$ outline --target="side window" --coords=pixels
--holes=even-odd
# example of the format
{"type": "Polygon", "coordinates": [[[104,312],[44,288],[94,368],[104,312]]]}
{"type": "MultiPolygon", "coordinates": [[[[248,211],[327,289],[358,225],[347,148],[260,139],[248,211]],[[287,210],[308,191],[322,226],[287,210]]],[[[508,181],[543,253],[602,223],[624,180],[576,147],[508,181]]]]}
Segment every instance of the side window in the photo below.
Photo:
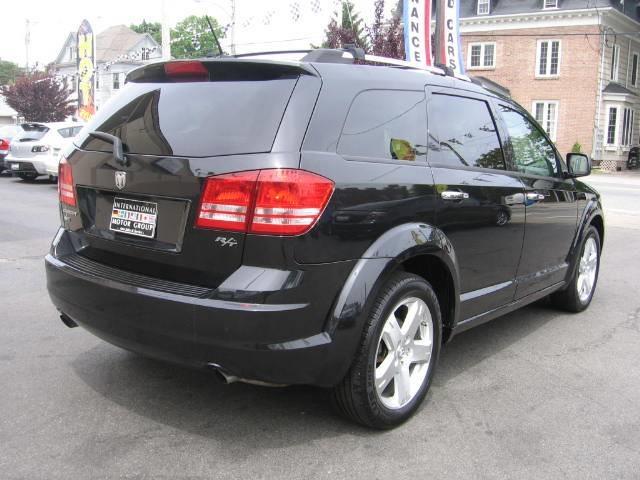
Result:
{"type": "Polygon", "coordinates": [[[505,162],[495,123],[492,116],[487,101],[450,95],[433,94],[428,104],[429,130],[428,146],[429,150],[429,162],[433,164],[438,163],[451,165],[488,168],[506,170],[505,162]]]}
{"type": "Polygon", "coordinates": [[[532,122],[525,116],[518,112],[507,107],[501,105],[500,110],[509,134],[511,142],[515,165],[518,171],[523,173],[544,176],[555,176],[557,172],[557,167],[556,156],[554,148],[542,133],[541,129],[532,122]]]}
{"type": "Polygon", "coordinates": [[[358,94],[354,100],[347,117],[337,148],[338,153],[355,156],[412,162],[426,159],[426,113],[424,92],[384,90],[368,90],[358,94]]]}

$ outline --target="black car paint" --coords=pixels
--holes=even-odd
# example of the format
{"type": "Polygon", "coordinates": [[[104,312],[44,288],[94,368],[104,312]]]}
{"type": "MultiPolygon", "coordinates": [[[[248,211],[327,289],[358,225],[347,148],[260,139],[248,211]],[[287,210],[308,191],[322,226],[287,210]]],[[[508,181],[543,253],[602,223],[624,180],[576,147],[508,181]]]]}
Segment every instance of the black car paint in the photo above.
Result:
{"type": "MultiPolygon", "coordinates": [[[[531,189],[541,189],[541,184],[514,171],[508,149],[504,148],[508,170],[445,167],[421,161],[411,163],[338,155],[336,148],[352,99],[366,89],[430,90],[434,85],[497,101],[496,96],[475,85],[447,77],[381,67],[352,65],[306,64],[291,97],[270,152],[203,158],[128,154],[129,166],[118,165],[110,153],[86,150],[86,136],[69,155],[79,199],[79,209],[61,207],[62,225],[46,261],[49,293],[56,307],[72,320],[113,344],[152,356],[197,367],[214,364],[239,377],[283,384],[335,385],[346,373],[358,346],[367,310],[384,282],[394,270],[416,259],[433,262],[447,274],[445,326],[450,339],[455,333],[526,304],[563,286],[575,268],[576,250],[587,225],[603,218],[598,193],[567,175],[543,182],[553,198],[532,206],[508,200],[531,189]],[[302,168],[335,180],[335,192],[321,218],[309,233],[296,237],[264,236],[196,229],[193,225],[204,177],[260,168],[302,168]],[[160,217],[179,227],[176,238],[139,239],[108,232],[95,216],[97,201],[119,195],[159,202],[160,217]],[[119,272],[108,278],[64,261],[76,255],[119,272]],[[467,189],[471,198],[445,205],[439,195],[442,184],[467,189]],[[115,170],[127,171],[127,189],[117,192],[113,180],[115,170]],[[194,285],[207,289],[204,297],[181,293],[194,285]],[[527,217],[541,212],[536,229],[528,230],[527,217]],[[165,202],[179,202],[185,209],[162,210],[165,202]],[[567,217],[560,225],[548,216],[558,212],[567,217]],[[539,258],[539,251],[554,253],[548,260],[539,258]],[[569,194],[561,203],[556,192],[569,194]]],[[[509,140],[497,115],[498,131],[506,148],[509,140]]]]}

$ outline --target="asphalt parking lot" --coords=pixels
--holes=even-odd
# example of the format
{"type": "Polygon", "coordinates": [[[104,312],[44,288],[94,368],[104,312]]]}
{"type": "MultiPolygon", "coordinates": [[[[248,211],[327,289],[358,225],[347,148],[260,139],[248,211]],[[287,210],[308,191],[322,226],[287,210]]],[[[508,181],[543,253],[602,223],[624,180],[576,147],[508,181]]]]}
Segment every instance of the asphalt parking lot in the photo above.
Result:
{"type": "Polygon", "coordinates": [[[444,349],[430,394],[422,409],[410,422],[391,432],[371,432],[335,417],[322,390],[303,387],[272,389],[239,384],[221,386],[208,374],[183,369],[142,358],[106,344],[79,328],[70,330],[60,322],[46,294],[43,258],[58,224],[56,186],[44,181],[27,183],[3,176],[0,182],[0,477],[9,479],[154,478],[433,478],[638,479],[640,472],[640,174],[598,174],[586,179],[603,192],[607,227],[598,289],[589,311],[578,315],[561,313],[542,302],[462,334],[444,349]]]}

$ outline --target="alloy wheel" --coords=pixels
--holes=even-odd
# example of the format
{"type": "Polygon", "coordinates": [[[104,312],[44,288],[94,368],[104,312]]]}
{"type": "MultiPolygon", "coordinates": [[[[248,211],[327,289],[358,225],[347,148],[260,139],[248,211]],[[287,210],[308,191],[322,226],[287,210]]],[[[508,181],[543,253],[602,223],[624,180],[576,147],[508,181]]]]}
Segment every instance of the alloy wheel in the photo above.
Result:
{"type": "Polygon", "coordinates": [[[421,299],[416,297],[409,297],[400,301],[393,309],[385,321],[378,343],[375,359],[375,388],[379,399],[384,406],[393,410],[399,409],[407,405],[417,395],[425,380],[429,367],[433,350],[433,320],[427,304],[421,299]]]}
{"type": "Polygon", "coordinates": [[[593,237],[588,237],[584,246],[583,253],[580,259],[578,270],[578,277],[576,285],[578,296],[581,302],[585,303],[589,299],[595,285],[598,262],[598,250],[596,242],[593,237]]]}

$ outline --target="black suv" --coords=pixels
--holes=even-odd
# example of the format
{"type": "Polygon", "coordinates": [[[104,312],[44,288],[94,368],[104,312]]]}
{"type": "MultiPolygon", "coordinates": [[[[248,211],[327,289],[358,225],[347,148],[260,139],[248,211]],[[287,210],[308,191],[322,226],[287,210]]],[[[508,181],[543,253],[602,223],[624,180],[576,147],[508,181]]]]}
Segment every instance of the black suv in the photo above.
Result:
{"type": "Polygon", "coordinates": [[[306,384],[332,388],[337,408],[353,420],[377,428],[391,428],[415,413],[429,387],[442,345],[457,333],[550,295],[559,306],[576,313],[589,306],[596,284],[605,225],[598,193],[574,178],[591,172],[585,155],[569,154],[566,164],[544,131],[519,104],[466,78],[436,69],[425,71],[402,65],[345,64],[345,51],[312,51],[299,62],[227,57],[151,64],[131,72],[122,91],[84,128],[60,164],[59,190],[62,225],[45,260],[49,294],[67,326],[80,325],[106,341],[134,352],[198,368],[209,368],[225,380],[277,385],[306,384]]]}

